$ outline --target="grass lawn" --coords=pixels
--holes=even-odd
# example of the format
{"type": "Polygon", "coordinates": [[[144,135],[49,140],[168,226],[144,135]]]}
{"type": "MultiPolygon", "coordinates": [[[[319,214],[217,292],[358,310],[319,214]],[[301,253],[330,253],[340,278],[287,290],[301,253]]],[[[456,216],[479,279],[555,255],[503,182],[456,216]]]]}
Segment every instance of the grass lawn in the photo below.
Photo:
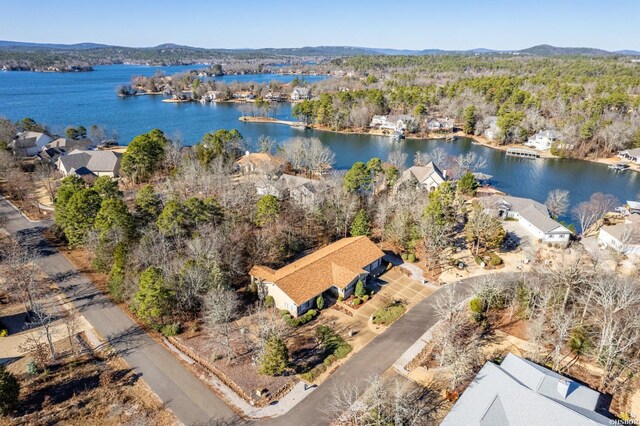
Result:
{"type": "Polygon", "coordinates": [[[379,309],[375,312],[374,312],[372,320],[374,324],[379,325],[383,325],[388,326],[395,322],[399,317],[403,315],[406,310],[405,304],[398,303],[395,303],[379,309]]]}

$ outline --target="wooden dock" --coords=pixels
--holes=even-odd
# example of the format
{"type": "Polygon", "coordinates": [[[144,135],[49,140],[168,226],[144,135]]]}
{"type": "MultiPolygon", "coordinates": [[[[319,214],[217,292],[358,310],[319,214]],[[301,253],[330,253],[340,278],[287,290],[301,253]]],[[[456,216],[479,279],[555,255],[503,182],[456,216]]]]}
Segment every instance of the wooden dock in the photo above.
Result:
{"type": "Polygon", "coordinates": [[[534,159],[536,158],[540,158],[540,154],[538,152],[531,150],[519,148],[508,148],[505,155],[510,156],[522,158],[530,158],[534,159]]]}

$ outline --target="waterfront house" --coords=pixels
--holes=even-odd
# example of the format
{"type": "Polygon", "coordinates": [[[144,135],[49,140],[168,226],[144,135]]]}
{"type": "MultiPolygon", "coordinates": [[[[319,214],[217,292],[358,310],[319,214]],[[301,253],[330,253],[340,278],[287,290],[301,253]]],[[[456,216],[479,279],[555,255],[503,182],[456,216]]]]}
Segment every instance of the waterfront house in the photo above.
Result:
{"type": "Polygon", "coordinates": [[[432,162],[430,162],[423,166],[413,166],[403,172],[398,182],[398,185],[405,185],[408,183],[412,183],[428,191],[433,191],[445,181],[444,173],[432,162]]]}
{"type": "Polygon", "coordinates": [[[472,425],[502,425],[519,426],[542,425],[610,425],[612,421],[608,412],[609,398],[590,388],[567,377],[525,359],[509,353],[499,365],[489,361],[484,365],[444,419],[441,425],[445,426],[472,425]]]}
{"type": "Polygon", "coordinates": [[[494,196],[484,197],[479,199],[480,204],[484,207],[486,211],[502,219],[517,219],[522,226],[542,242],[563,245],[568,244],[571,235],[571,231],[550,217],[549,211],[545,205],[531,199],[502,195],[492,195],[494,196]]]}
{"type": "Polygon", "coordinates": [[[368,127],[376,128],[393,131],[394,132],[404,132],[407,128],[413,121],[413,117],[411,115],[404,114],[392,115],[388,116],[384,115],[374,115],[368,127]]]}
{"type": "Polygon", "coordinates": [[[640,254],[640,215],[636,214],[632,214],[625,217],[625,221],[611,226],[603,226],[599,231],[597,240],[602,246],[607,247],[624,254],[640,254]]]}
{"type": "Polygon", "coordinates": [[[213,102],[217,101],[224,100],[221,91],[208,91],[201,97],[201,102],[205,103],[208,102],[213,102]]]}
{"type": "Polygon", "coordinates": [[[43,149],[52,148],[57,148],[65,152],[70,152],[76,149],[85,150],[92,148],[96,145],[92,140],[87,138],[79,140],[64,138],[58,138],[47,144],[43,149]]]}
{"type": "Polygon", "coordinates": [[[308,99],[306,100],[311,99],[311,93],[309,88],[303,87],[298,87],[294,88],[290,96],[291,101],[298,101],[308,99]]]}
{"type": "Polygon", "coordinates": [[[640,164],[640,148],[633,148],[635,149],[630,149],[622,151],[619,152],[618,157],[632,162],[636,164],[640,164]]]}
{"type": "Polygon", "coordinates": [[[47,134],[40,132],[27,131],[18,133],[11,143],[9,143],[9,148],[13,151],[16,156],[24,157],[31,156],[36,156],[42,149],[46,145],[52,141],[52,138],[47,134]]]}
{"type": "Polygon", "coordinates": [[[118,177],[122,154],[114,151],[99,151],[75,150],[70,153],[59,157],[56,164],[61,173],[65,176],[72,174],[82,175],[91,174],[98,176],[118,177]]]}
{"type": "Polygon", "coordinates": [[[247,151],[244,156],[238,159],[234,164],[234,169],[243,175],[247,175],[256,174],[269,177],[274,176],[279,176],[283,171],[285,161],[281,158],[268,153],[251,153],[247,151]]]}
{"type": "Polygon", "coordinates": [[[268,92],[264,97],[265,100],[272,102],[282,102],[286,100],[286,97],[280,92],[268,92]]]}
{"type": "Polygon", "coordinates": [[[484,137],[490,140],[495,140],[499,137],[500,133],[500,129],[497,124],[498,118],[494,116],[490,116],[485,119],[486,128],[483,133],[484,137]]]}
{"type": "Polygon", "coordinates": [[[321,295],[341,296],[346,299],[353,294],[358,280],[366,281],[369,274],[381,265],[384,254],[370,239],[364,236],[359,236],[342,239],[277,270],[272,269],[265,266],[254,266],[250,272],[252,282],[258,285],[263,292],[273,297],[276,308],[289,311],[293,316],[299,316],[315,306],[316,299],[321,295]]]}
{"type": "Polygon", "coordinates": [[[432,119],[428,121],[427,126],[429,131],[438,132],[449,132],[453,131],[454,127],[454,119],[445,118],[443,119],[432,119]]]}
{"type": "Polygon", "coordinates": [[[528,141],[524,144],[541,151],[550,149],[553,143],[558,140],[559,136],[555,130],[546,130],[537,133],[528,139],[528,141]]]}
{"type": "Polygon", "coordinates": [[[233,98],[235,99],[247,101],[254,100],[256,96],[255,95],[252,91],[246,90],[242,90],[244,91],[240,91],[233,94],[233,98]]]}

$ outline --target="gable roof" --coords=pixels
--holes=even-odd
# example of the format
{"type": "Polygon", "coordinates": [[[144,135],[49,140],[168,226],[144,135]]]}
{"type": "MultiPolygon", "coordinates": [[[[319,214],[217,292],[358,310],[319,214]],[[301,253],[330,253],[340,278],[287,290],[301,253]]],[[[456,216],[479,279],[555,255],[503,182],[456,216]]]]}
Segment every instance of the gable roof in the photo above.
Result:
{"type": "Polygon", "coordinates": [[[570,380],[550,370],[509,353],[499,366],[489,362],[485,364],[450,412],[445,418],[442,425],[516,425],[559,424],[586,425],[603,425],[610,424],[609,418],[600,413],[600,405],[601,395],[594,390],[570,380]]]}
{"type": "Polygon", "coordinates": [[[334,286],[343,288],[354,280],[358,275],[366,272],[363,268],[383,257],[384,253],[368,238],[363,236],[342,239],[275,271],[263,266],[254,266],[250,272],[251,276],[273,283],[289,296],[296,304],[300,305],[334,286]]]}
{"type": "Polygon", "coordinates": [[[550,217],[549,212],[546,206],[532,199],[502,195],[494,195],[489,197],[481,198],[480,202],[485,208],[494,209],[498,206],[503,206],[508,208],[509,210],[517,213],[523,218],[544,233],[558,232],[559,233],[571,233],[568,229],[550,217]]]}
{"type": "Polygon", "coordinates": [[[243,156],[236,161],[236,164],[242,167],[243,166],[253,165],[257,169],[262,172],[266,173],[270,173],[276,170],[284,165],[284,160],[276,156],[266,153],[248,153],[243,156]]]}
{"type": "Polygon", "coordinates": [[[423,166],[413,166],[403,172],[402,175],[403,180],[409,179],[413,175],[419,183],[422,184],[430,177],[439,182],[440,183],[444,182],[444,178],[439,168],[431,161],[423,166]]]}
{"type": "Polygon", "coordinates": [[[66,138],[58,138],[49,143],[45,146],[49,148],[61,148],[67,151],[71,151],[77,149],[85,149],[94,145],[93,141],[90,139],[75,140],[66,138]]]}
{"type": "Polygon", "coordinates": [[[67,172],[69,172],[73,169],[77,170],[84,167],[93,172],[111,172],[115,174],[117,173],[121,162],[122,154],[114,151],[97,151],[75,150],[67,155],[60,157],[58,161],[62,164],[67,172]]]}

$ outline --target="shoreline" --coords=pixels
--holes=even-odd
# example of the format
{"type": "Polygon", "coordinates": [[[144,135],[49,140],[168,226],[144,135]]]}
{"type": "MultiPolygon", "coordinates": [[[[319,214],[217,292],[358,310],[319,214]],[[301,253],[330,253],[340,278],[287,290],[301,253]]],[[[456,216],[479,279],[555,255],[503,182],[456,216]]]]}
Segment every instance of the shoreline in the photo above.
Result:
{"type": "MultiPolygon", "coordinates": [[[[481,136],[467,134],[462,131],[457,132],[439,133],[428,132],[419,134],[406,136],[406,139],[419,140],[439,140],[460,137],[470,138],[474,144],[483,146],[492,149],[505,152],[510,148],[521,148],[530,149],[539,154],[541,159],[564,159],[550,153],[549,151],[538,151],[521,144],[497,145],[493,144],[487,139],[481,136]]],[[[324,126],[308,125],[308,129],[330,132],[340,134],[348,134],[391,137],[384,130],[372,129],[365,130],[361,129],[341,130],[337,131],[324,126]]],[[[583,161],[607,165],[615,164],[622,162],[630,166],[628,170],[640,173],[640,165],[629,162],[621,159],[616,156],[610,157],[582,158],[565,158],[569,160],[583,161]]],[[[262,123],[287,124],[294,123],[287,121],[264,117],[246,117],[240,117],[240,121],[262,123]]]]}

